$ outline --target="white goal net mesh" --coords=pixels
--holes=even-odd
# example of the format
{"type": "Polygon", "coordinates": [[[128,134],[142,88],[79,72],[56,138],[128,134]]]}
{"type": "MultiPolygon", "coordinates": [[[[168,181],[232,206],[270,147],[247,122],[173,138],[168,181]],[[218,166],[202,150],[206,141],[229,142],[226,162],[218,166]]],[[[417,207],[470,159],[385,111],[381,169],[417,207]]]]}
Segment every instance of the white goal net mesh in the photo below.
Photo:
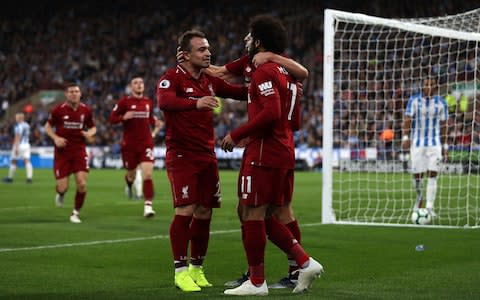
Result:
{"type": "MultiPolygon", "coordinates": [[[[436,215],[431,224],[435,226],[476,227],[480,226],[480,111],[479,74],[480,9],[457,15],[431,18],[394,20],[331,10],[325,11],[324,119],[323,188],[323,222],[369,223],[406,225],[412,223],[410,218],[416,195],[410,171],[409,153],[402,151],[401,143],[404,114],[409,97],[421,91],[422,83],[426,76],[434,76],[439,79],[439,93],[448,103],[448,132],[449,160],[443,164],[438,176],[435,209],[436,215]]],[[[422,188],[425,198],[427,182],[425,178],[422,188]]]]}

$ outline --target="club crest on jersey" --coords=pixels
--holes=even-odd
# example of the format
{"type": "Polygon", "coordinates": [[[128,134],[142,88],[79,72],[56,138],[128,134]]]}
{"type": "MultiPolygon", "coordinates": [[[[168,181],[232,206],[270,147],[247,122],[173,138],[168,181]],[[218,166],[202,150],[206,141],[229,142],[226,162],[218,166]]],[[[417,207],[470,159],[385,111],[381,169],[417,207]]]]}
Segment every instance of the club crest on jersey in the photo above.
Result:
{"type": "Polygon", "coordinates": [[[185,89],[185,92],[188,93],[192,93],[193,92],[193,88],[189,87],[185,89]]]}
{"type": "Polygon", "coordinates": [[[275,93],[273,87],[273,85],[271,81],[266,81],[268,82],[264,82],[258,85],[258,89],[260,90],[260,94],[264,96],[268,96],[273,94],[275,93]]]}
{"type": "Polygon", "coordinates": [[[132,109],[136,109],[136,105],[132,105],[131,108],[132,109]]]}
{"type": "Polygon", "coordinates": [[[159,87],[159,88],[166,89],[170,87],[170,81],[166,79],[165,79],[161,81],[160,80],[159,87]]]}
{"type": "Polygon", "coordinates": [[[68,117],[70,116],[66,115],[62,118],[66,120],[70,118],[68,117]]]}

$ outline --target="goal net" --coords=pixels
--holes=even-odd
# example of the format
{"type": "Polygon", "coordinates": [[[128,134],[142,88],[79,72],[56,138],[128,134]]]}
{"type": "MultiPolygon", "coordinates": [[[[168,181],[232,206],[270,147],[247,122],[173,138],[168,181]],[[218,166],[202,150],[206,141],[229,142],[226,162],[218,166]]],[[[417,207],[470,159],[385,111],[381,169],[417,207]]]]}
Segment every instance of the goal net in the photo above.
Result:
{"type": "MultiPolygon", "coordinates": [[[[480,9],[452,16],[416,19],[389,19],[329,9],[325,11],[324,44],[324,94],[323,113],[324,121],[322,162],[323,167],[322,223],[384,224],[404,226],[413,225],[411,219],[416,194],[410,169],[409,152],[402,152],[402,126],[406,105],[410,96],[420,93],[425,76],[434,76],[439,79],[438,94],[444,97],[448,105],[448,134],[449,158],[442,166],[437,178],[437,185],[434,209],[437,215],[430,226],[455,227],[480,227],[480,92],[479,71],[480,9]]],[[[422,186],[425,201],[427,182],[425,177],[422,186]]]]}

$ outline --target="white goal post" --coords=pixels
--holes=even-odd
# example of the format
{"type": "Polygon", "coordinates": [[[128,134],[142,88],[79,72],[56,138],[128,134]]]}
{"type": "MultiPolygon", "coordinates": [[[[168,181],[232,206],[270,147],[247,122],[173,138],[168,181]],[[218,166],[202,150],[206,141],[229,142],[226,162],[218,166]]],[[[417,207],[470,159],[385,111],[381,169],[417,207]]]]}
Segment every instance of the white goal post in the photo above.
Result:
{"type": "MultiPolygon", "coordinates": [[[[436,183],[435,211],[437,215],[429,226],[479,228],[480,222],[480,9],[449,16],[413,19],[390,19],[330,9],[326,9],[324,15],[323,141],[322,150],[322,223],[361,224],[399,226],[414,226],[410,218],[416,197],[410,166],[409,153],[401,150],[402,126],[406,104],[411,96],[422,91],[422,81],[428,76],[438,78],[439,87],[438,94],[444,98],[448,105],[448,137],[449,159],[443,164],[436,183]]],[[[425,178],[422,186],[424,199],[427,183],[425,178]]]]}

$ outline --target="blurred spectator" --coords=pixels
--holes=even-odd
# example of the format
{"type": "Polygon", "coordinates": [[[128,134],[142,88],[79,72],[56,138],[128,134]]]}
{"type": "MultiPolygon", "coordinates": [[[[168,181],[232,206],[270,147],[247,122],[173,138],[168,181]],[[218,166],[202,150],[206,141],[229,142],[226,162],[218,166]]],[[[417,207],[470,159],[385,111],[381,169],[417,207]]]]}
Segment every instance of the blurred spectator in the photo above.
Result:
{"type": "MultiPolygon", "coordinates": [[[[286,1],[250,1],[238,3],[225,0],[196,2],[194,15],[187,9],[192,3],[186,0],[146,2],[134,7],[126,0],[115,1],[115,5],[87,0],[77,3],[74,8],[60,1],[52,1],[19,9],[15,2],[5,2],[0,13],[0,86],[1,109],[0,118],[4,118],[8,107],[42,89],[59,89],[67,82],[73,81],[79,83],[83,92],[83,101],[92,107],[98,130],[95,144],[111,146],[111,151],[117,151],[115,141],[120,140],[121,130],[108,125],[107,118],[114,101],[126,93],[127,79],[132,73],[142,73],[145,79],[146,95],[153,99],[156,82],[166,69],[175,64],[176,36],[185,29],[198,28],[209,35],[213,53],[212,62],[220,66],[242,55],[244,50],[237,42],[245,36],[244,26],[247,16],[268,12],[278,16],[284,21],[291,41],[287,54],[308,68],[310,74],[304,83],[303,113],[304,126],[295,136],[297,145],[321,148],[323,135],[323,11],[325,7],[391,18],[438,16],[457,13],[475,8],[475,3],[442,0],[433,5],[429,2],[418,1],[413,5],[404,1],[390,2],[388,6],[382,1],[286,1]],[[92,14],[92,3],[96,4],[92,14]]],[[[418,86],[418,74],[411,68],[402,68],[402,59],[410,55],[417,56],[420,64],[421,51],[427,51],[430,40],[406,42],[405,49],[386,52],[384,62],[366,53],[352,51],[339,68],[345,67],[356,72],[336,72],[335,80],[340,90],[335,100],[334,128],[340,128],[342,132],[334,134],[334,148],[353,144],[362,147],[375,147],[378,140],[376,123],[387,118],[397,120],[402,116],[405,96],[418,86]],[[389,116],[382,112],[393,111],[389,116]],[[373,111],[382,111],[379,115],[373,111]]],[[[226,102],[222,112],[215,117],[215,131],[218,138],[246,120],[245,107],[226,102]]],[[[451,76],[474,78],[475,54],[469,50],[458,63],[446,65],[440,58],[433,69],[451,76]]],[[[32,106],[36,113],[28,116],[32,129],[32,146],[52,145],[42,130],[48,108],[32,106]]],[[[10,141],[4,134],[12,124],[6,120],[0,124],[0,140],[10,141]]],[[[163,145],[164,136],[161,131],[155,140],[156,145],[163,145]]],[[[439,48],[431,50],[438,54],[446,42],[438,41],[439,48]]],[[[399,122],[394,120],[392,131],[398,132],[399,122]]],[[[9,147],[2,142],[0,148],[9,147]]],[[[164,117],[157,111],[159,119],[164,117]]]]}

